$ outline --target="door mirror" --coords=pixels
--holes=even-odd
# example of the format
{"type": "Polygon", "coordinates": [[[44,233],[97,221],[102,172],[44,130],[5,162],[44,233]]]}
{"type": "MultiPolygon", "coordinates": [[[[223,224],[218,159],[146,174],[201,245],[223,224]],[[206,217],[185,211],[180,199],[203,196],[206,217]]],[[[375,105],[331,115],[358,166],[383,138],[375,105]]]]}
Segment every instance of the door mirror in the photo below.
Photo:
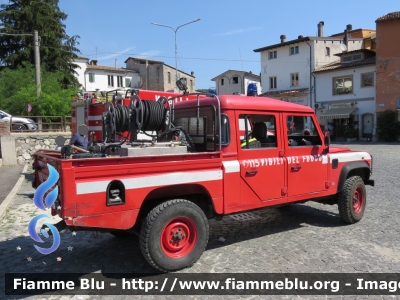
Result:
{"type": "Polygon", "coordinates": [[[326,147],[329,147],[330,143],[330,135],[329,131],[325,131],[324,134],[324,142],[326,147]]]}

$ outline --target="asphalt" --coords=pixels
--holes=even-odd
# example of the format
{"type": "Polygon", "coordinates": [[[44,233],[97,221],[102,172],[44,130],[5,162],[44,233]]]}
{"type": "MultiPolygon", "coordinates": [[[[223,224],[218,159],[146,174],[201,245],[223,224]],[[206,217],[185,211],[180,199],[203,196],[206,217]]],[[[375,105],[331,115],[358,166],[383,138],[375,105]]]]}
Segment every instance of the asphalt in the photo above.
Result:
{"type": "Polygon", "coordinates": [[[24,165],[16,165],[12,166],[1,166],[0,169],[0,206],[12,190],[18,181],[21,175],[24,168],[24,165]]]}

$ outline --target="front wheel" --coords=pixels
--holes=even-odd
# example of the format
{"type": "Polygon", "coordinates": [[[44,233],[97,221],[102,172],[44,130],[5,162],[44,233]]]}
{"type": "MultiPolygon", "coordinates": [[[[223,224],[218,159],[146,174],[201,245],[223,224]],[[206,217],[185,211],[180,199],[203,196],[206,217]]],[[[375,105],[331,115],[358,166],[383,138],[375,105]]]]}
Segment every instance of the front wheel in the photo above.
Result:
{"type": "Polygon", "coordinates": [[[365,210],[366,204],[366,189],[363,181],[360,176],[352,176],[345,181],[342,191],[338,194],[338,204],[339,212],[341,219],[345,222],[349,224],[353,224],[361,220],[363,216],[365,210]]]}
{"type": "Polygon", "coordinates": [[[27,127],[25,125],[21,124],[13,124],[12,126],[12,130],[17,131],[23,131],[27,130],[27,127]]]}
{"type": "Polygon", "coordinates": [[[208,242],[209,232],[208,221],[203,211],[195,204],[186,200],[180,199],[167,201],[157,206],[147,215],[146,219],[143,223],[140,234],[140,244],[141,250],[145,258],[153,267],[164,272],[175,271],[191,266],[199,259],[206,247],[208,242]]]}

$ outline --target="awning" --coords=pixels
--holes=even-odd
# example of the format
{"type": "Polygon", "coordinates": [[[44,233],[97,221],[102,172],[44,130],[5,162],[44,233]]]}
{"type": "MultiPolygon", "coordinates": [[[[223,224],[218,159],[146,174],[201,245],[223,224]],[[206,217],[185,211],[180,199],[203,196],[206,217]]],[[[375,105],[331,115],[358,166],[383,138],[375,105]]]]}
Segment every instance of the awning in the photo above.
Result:
{"type": "Polygon", "coordinates": [[[340,108],[334,108],[326,111],[319,116],[320,119],[338,119],[349,118],[351,113],[353,113],[356,109],[357,111],[357,107],[344,107],[340,108]]]}

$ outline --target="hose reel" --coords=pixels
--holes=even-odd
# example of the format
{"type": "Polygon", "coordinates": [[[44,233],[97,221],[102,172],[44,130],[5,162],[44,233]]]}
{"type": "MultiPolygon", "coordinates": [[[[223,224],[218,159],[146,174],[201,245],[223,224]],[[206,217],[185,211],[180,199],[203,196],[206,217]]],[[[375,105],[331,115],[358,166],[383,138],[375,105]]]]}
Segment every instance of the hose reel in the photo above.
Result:
{"type": "Polygon", "coordinates": [[[170,112],[171,108],[167,98],[161,96],[157,101],[141,100],[137,94],[132,94],[129,106],[118,105],[114,105],[110,103],[107,104],[107,112],[103,113],[103,140],[106,142],[116,142],[118,133],[130,131],[130,142],[136,141],[138,133],[142,131],[146,134],[153,137],[158,135],[151,135],[146,133],[146,131],[156,132],[158,133],[170,129],[170,112]]]}

